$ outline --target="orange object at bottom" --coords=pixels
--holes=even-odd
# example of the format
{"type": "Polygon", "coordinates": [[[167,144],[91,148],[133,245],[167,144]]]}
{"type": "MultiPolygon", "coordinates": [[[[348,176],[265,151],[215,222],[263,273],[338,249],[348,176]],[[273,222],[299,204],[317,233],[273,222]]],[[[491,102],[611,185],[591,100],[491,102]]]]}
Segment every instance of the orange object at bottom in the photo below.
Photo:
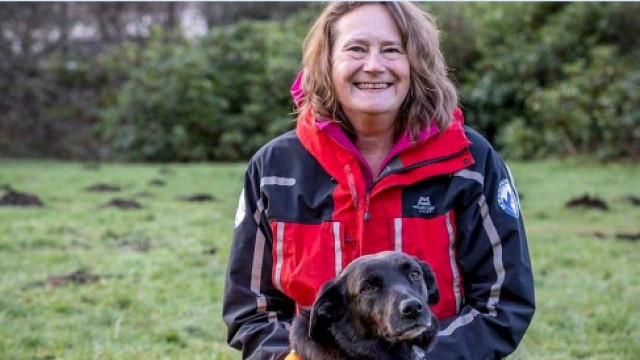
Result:
{"type": "Polygon", "coordinates": [[[296,351],[291,351],[285,358],[284,360],[303,360],[294,352],[296,351]]]}

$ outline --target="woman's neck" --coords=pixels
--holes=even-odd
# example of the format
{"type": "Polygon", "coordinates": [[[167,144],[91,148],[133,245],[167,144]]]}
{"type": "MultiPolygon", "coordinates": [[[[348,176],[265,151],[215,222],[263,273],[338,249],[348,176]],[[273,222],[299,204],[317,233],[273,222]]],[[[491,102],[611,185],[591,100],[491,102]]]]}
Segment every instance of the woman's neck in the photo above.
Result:
{"type": "Polygon", "coordinates": [[[362,155],[369,166],[372,172],[374,179],[377,175],[382,162],[391,149],[394,143],[396,113],[390,113],[370,114],[358,112],[351,112],[345,109],[345,114],[354,131],[354,136],[353,141],[355,146],[362,155]]]}
{"type": "Polygon", "coordinates": [[[365,159],[371,169],[373,177],[376,177],[382,162],[385,158],[393,146],[394,142],[394,135],[393,126],[385,131],[381,132],[375,132],[361,133],[356,130],[356,137],[354,143],[356,147],[365,159]]]}

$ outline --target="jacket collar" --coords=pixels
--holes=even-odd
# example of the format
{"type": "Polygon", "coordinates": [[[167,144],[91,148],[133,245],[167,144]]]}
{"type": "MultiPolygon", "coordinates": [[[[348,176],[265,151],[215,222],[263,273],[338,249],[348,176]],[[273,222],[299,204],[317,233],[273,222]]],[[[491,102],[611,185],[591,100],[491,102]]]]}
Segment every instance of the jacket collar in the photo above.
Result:
{"type": "MultiPolygon", "coordinates": [[[[461,110],[457,108],[454,112],[454,122],[446,129],[422,142],[418,142],[398,154],[390,163],[385,171],[389,170],[393,173],[410,171],[432,163],[436,163],[460,156],[466,157],[458,168],[463,168],[472,164],[473,160],[468,152],[468,147],[472,144],[466,137],[463,125],[464,121],[461,110]]],[[[342,146],[338,142],[317,126],[310,111],[299,116],[296,131],[298,137],[303,145],[318,161],[325,170],[333,177],[340,182],[346,182],[358,181],[357,176],[349,180],[349,174],[358,173],[359,163],[355,155],[342,146]]],[[[448,171],[457,169],[457,167],[447,167],[448,171]]],[[[360,174],[360,181],[365,182],[360,174]]],[[[385,176],[384,171],[380,176],[385,176]]]]}

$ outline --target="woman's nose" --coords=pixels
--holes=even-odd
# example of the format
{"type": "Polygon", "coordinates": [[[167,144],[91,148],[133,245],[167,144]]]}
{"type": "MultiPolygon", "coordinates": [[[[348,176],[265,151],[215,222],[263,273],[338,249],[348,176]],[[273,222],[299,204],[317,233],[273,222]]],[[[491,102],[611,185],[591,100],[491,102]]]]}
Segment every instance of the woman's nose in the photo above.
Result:
{"type": "Polygon", "coordinates": [[[377,73],[385,71],[385,66],[383,56],[378,52],[372,52],[367,55],[363,69],[364,71],[369,72],[373,72],[377,73]]]}

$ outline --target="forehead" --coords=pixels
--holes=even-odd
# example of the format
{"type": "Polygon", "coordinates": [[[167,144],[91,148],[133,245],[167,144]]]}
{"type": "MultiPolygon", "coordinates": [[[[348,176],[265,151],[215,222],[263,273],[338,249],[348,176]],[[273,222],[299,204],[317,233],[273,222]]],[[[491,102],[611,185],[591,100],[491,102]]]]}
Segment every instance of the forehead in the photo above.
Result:
{"type": "Polygon", "coordinates": [[[375,255],[364,256],[356,260],[347,267],[344,272],[344,276],[348,278],[350,282],[358,282],[364,280],[368,277],[374,275],[383,276],[392,274],[400,270],[411,269],[416,269],[420,267],[411,257],[401,254],[388,252],[375,255]]]}
{"type": "Polygon", "coordinates": [[[342,43],[351,40],[376,41],[401,42],[401,33],[393,18],[385,6],[378,4],[367,4],[359,7],[342,16],[335,24],[336,33],[336,44],[342,43]]]}

